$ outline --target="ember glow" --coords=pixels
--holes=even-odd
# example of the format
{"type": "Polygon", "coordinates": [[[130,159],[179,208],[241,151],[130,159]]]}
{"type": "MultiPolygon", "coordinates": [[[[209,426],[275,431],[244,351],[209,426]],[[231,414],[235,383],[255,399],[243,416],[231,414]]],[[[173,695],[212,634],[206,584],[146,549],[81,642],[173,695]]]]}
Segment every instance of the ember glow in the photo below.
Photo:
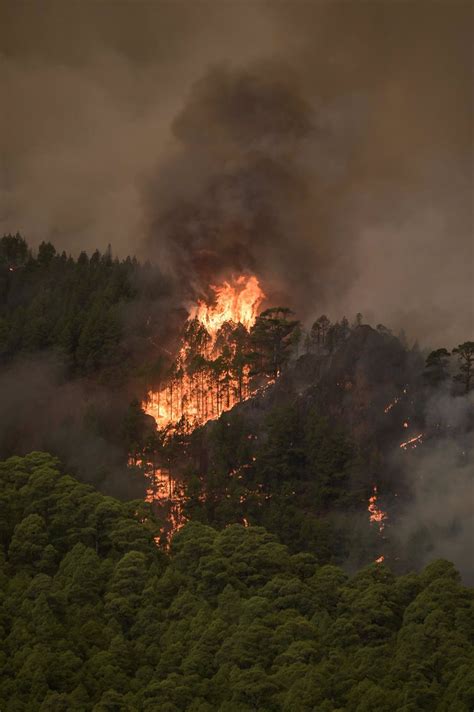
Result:
{"type": "Polygon", "coordinates": [[[377,487],[378,486],[374,485],[372,494],[369,499],[368,505],[369,519],[371,523],[377,524],[379,529],[380,533],[384,530],[385,526],[385,522],[387,518],[387,513],[380,509],[378,505],[378,496],[377,487]]]}
{"type": "Polygon", "coordinates": [[[145,501],[156,505],[164,510],[165,514],[166,524],[161,533],[164,539],[169,540],[173,534],[181,528],[187,522],[183,512],[185,500],[183,489],[173,477],[168,469],[154,466],[153,463],[140,459],[135,459],[131,457],[129,460],[129,465],[141,468],[145,475],[149,483],[146,493],[145,501]]]}
{"type": "Polygon", "coordinates": [[[422,443],[423,439],[423,433],[421,433],[403,442],[398,446],[402,449],[406,450],[409,448],[415,449],[418,445],[422,443]]]}
{"type": "Polygon", "coordinates": [[[265,296],[256,277],[242,275],[230,282],[226,281],[221,286],[213,286],[214,298],[210,304],[200,300],[190,311],[181,346],[166,384],[162,387],[149,392],[143,405],[146,412],[154,418],[159,428],[175,425],[183,419],[188,430],[218,417],[224,412],[251,395],[249,367],[242,362],[242,343],[256,320],[260,306],[265,296]]]}
{"type": "Polygon", "coordinates": [[[396,397],[389,403],[387,405],[384,409],[384,413],[386,414],[390,412],[400,401],[407,392],[407,388],[404,388],[402,394],[396,397]]]}

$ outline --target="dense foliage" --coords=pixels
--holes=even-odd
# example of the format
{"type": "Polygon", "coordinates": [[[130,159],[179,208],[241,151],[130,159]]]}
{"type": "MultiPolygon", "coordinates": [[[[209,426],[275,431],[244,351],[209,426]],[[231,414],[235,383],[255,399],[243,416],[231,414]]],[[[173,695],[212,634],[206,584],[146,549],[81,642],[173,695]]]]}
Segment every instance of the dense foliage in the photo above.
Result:
{"type": "Polygon", "coordinates": [[[220,532],[200,523],[191,523],[175,536],[169,558],[153,544],[157,526],[145,503],[121,504],[62,474],[55,459],[41,452],[0,463],[1,541],[1,596],[0,707],[7,712],[82,712],[86,711],[223,712],[337,712],[408,711],[468,712],[474,704],[473,650],[473,593],[462,586],[451,563],[434,561],[422,573],[396,577],[384,566],[371,565],[350,579],[336,566],[318,566],[310,554],[292,554],[262,528],[233,525],[220,532]]]}
{"type": "Polygon", "coordinates": [[[0,459],[42,448],[60,457],[70,470],[84,481],[96,483],[103,491],[121,496],[140,496],[127,470],[127,459],[135,434],[129,418],[129,401],[145,392],[141,381],[149,366],[147,361],[153,348],[150,342],[151,335],[159,336],[173,324],[173,315],[164,321],[162,299],[166,299],[170,287],[156,269],[129,258],[119,260],[112,257],[110,250],[101,255],[97,250],[90,256],[83,252],[75,259],[64,252],[59,253],[51,243],[42,243],[34,253],[19,234],[0,238],[0,419],[0,459]]]}
{"type": "Polygon", "coordinates": [[[399,552],[390,551],[391,514],[383,544],[368,520],[367,503],[376,485],[392,514],[397,503],[410,497],[414,474],[392,456],[402,442],[422,433],[426,443],[443,435],[441,425],[426,423],[427,401],[440,391],[456,397],[473,389],[474,344],[466,340],[451,352],[440,348],[425,359],[379,324],[375,330],[364,324],[362,314],[333,323],[322,314],[305,334],[288,309],[278,307],[261,312],[251,330],[226,321],[218,333],[219,355],[205,352],[210,336],[202,324],[169,306],[180,302],[174,286],[165,282],[158,271],[129,259],[113,260],[110,250],[74,259],[43,242],[34,254],[20,235],[6,235],[0,242],[0,459],[38,449],[54,453],[81,480],[95,483],[104,492],[136,499],[145,493],[145,482],[140,469],[127,470],[128,459],[148,466],[148,475],[157,466],[168,468],[185,492],[184,515],[196,521],[220,528],[230,523],[247,521],[273,532],[294,552],[304,550],[315,555],[319,564],[349,562],[353,569],[384,554],[400,561],[399,552]],[[229,405],[256,391],[243,387],[246,379],[278,379],[267,395],[271,406],[262,405],[264,396],[251,399],[191,436],[185,422],[171,433],[156,430],[154,420],[144,414],[140,404],[149,387],[163,387],[178,400],[189,397],[178,385],[184,373],[194,384],[201,407],[211,383],[211,400],[229,405]],[[179,369],[173,369],[174,341],[170,334],[185,339],[179,369]]]}
{"type": "Polygon", "coordinates": [[[319,414],[315,406],[308,408],[307,401],[293,405],[275,407],[262,419],[253,421],[245,410],[227,413],[205,431],[195,431],[189,436],[178,434],[166,441],[163,449],[165,458],[174,463],[174,471],[181,471],[187,497],[185,512],[190,519],[221,528],[232,522],[248,521],[253,525],[261,525],[278,536],[294,552],[304,550],[315,555],[318,563],[340,563],[350,556],[356,566],[380,556],[380,539],[377,528],[369,526],[367,506],[375,475],[374,469],[344,431],[319,414]]]}
{"type": "MultiPolygon", "coordinates": [[[[200,358],[203,329],[194,331],[183,367],[202,385],[206,376],[219,382],[218,397],[228,398],[231,377],[241,392],[244,369],[257,378],[279,378],[274,388],[191,433],[183,422],[169,432],[158,431],[139,403],[145,389],[163,380],[173,387],[171,333],[178,336],[187,315],[169,307],[169,287],[149,265],[113,259],[109,251],[73,259],[45,242],[34,255],[19,234],[0,239],[0,422],[0,455],[41,448],[61,455],[68,471],[122,496],[144,496],[142,474],[148,464],[169,469],[182,487],[182,512],[191,521],[175,535],[166,555],[156,544],[164,523],[156,519],[159,507],[140,501],[119,502],[66,475],[54,457],[41,451],[0,463],[0,708],[9,712],[45,711],[270,712],[467,711],[474,706],[472,597],[449,562],[436,560],[421,573],[396,577],[384,564],[370,564],[350,579],[335,563],[353,571],[382,554],[399,570],[406,565],[390,542],[390,528],[396,520],[395,497],[411,492],[399,472],[410,469],[384,457],[417,432],[434,443],[446,432],[461,443],[472,426],[466,405],[474,384],[474,342],[466,341],[451,352],[438,348],[424,360],[381,325],[375,330],[363,325],[360,313],[352,325],[319,317],[305,336],[286,308],[263,311],[249,335],[228,322],[219,337],[226,343],[218,360],[200,358]],[[381,485],[384,497],[391,496],[390,518],[383,535],[369,520],[367,505],[375,485],[381,485]],[[443,410],[465,403],[466,415],[457,424],[432,422],[424,416],[429,399],[442,397],[443,410]],[[46,354],[62,367],[57,371],[40,360],[46,354]],[[126,469],[129,455],[138,466],[126,469]],[[306,353],[296,360],[302,342],[306,353]]],[[[463,445],[458,458],[469,462],[463,445]]]]}
{"type": "MultiPolygon", "coordinates": [[[[164,278],[159,270],[129,257],[122,260],[113,258],[110,247],[102,255],[97,249],[90,257],[83,251],[76,260],[65,252],[58,252],[51,242],[42,242],[35,254],[19,233],[0,237],[0,365],[26,353],[53,351],[65,362],[71,376],[101,376],[104,381],[124,382],[138,369],[149,382],[161,383],[163,377],[172,378],[172,360],[168,351],[155,343],[158,336],[178,334],[184,322],[184,315],[170,305],[169,296],[178,286],[164,278]]],[[[244,365],[250,364],[254,373],[277,377],[287,364],[299,341],[308,353],[329,354],[346,341],[354,328],[361,325],[363,317],[359,312],[351,326],[345,317],[339,322],[331,323],[325,314],[319,317],[305,335],[289,309],[277,306],[260,313],[248,342],[240,329],[227,322],[221,336],[234,347],[213,365],[213,370],[238,378],[244,365]]],[[[452,351],[458,362],[453,378],[467,392],[473,387],[474,342],[466,341],[452,351]]],[[[191,347],[187,355],[187,367],[193,372],[204,368],[198,357],[203,341],[209,336],[194,322],[190,322],[187,335],[191,347]]],[[[436,383],[448,376],[449,350],[440,349],[427,356],[427,382],[436,383]]],[[[384,335],[391,332],[380,323],[376,330],[384,335]]]]}
{"type": "Polygon", "coordinates": [[[51,243],[42,243],[35,256],[20,235],[6,235],[0,241],[0,361],[7,362],[17,355],[49,350],[55,352],[67,366],[71,376],[92,376],[100,373],[104,381],[122,381],[129,377],[138,338],[144,334],[144,321],[151,318],[145,307],[140,314],[127,312],[127,307],[133,301],[146,296],[156,299],[165,285],[158,280],[154,286],[149,265],[139,265],[135,258],[122,260],[113,259],[109,248],[103,255],[97,249],[90,257],[83,251],[76,260],[64,252],[58,253],[51,243]]]}
{"type": "MultiPolygon", "coordinates": [[[[470,373],[471,343],[466,342],[453,351],[453,358],[445,348],[429,354],[425,362],[417,349],[410,350],[380,325],[376,331],[368,326],[331,325],[325,316],[316,321],[308,340],[309,352],[286,370],[273,388],[222,415],[220,419],[190,433],[178,427],[167,437],[156,441],[154,462],[170,469],[174,477],[183,483],[187,499],[183,510],[190,519],[221,528],[234,521],[264,526],[292,550],[311,552],[320,564],[345,562],[355,569],[383,555],[399,570],[421,565],[439,537],[439,526],[425,529],[418,539],[410,533],[408,543],[401,544],[397,526],[404,504],[411,501],[422,480],[423,461],[435,456],[440,441],[457,450],[456,463],[467,467],[472,454],[468,443],[474,426],[472,406],[466,384],[470,373]],[[381,537],[379,528],[370,523],[367,508],[375,487],[381,508],[390,512],[381,537]],[[331,348],[326,344],[334,329],[343,336],[331,338],[331,348]]],[[[140,447],[145,461],[152,462],[144,440],[140,447]]]]}

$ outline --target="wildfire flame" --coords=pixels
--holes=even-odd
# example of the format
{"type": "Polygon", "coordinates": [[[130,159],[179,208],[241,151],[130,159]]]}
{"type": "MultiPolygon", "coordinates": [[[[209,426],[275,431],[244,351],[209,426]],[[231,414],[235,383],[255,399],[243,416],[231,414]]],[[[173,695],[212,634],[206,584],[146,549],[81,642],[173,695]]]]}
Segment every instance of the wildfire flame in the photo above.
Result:
{"type": "MultiPolygon", "coordinates": [[[[214,296],[210,303],[200,300],[190,310],[181,346],[164,385],[155,390],[149,391],[143,406],[146,412],[154,418],[159,428],[170,426],[172,432],[179,421],[183,421],[185,429],[189,430],[219,416],[223,412],[251,395],[249,366],[239,361],[243,349],[236,332],[243,327],[245,336],[256,322],[260,306],[265,296],[256,276],[242,275],[219,286],[211,286],[214,296]]],[[[129,464],[141,467],[149,481],[146,500],[166,512],[166,524],[161,536],[168,542],[174,533],[182,527],[186,520],[184,513],[185,497],[182,487],[169,470],[142,459],[138,460],[131,458],[129,464]]],[[[248,521],[244,518],[244,526],[248,526],[248,521]]]]}
{"type": "Polygon", "coordinates": [[[378,497],[377,485],[374,485],[372,494],[369,499],[368,505],[368,509],[370,522],[378,525],[380,533],[384,530],[385,526],[385,522],[387,518],[387,513],[380,509],[377,503],[378,497]]]}
{"type": "Polygon", "coordinates": [[[265,296],[256,277],[241,275],[235,279],[233,285],[226,281],[220,286],[212,286],[215,296],[215,304],[210,305],[201,299],[191,311],[190,318],[197,318],[214,340],[219,329],[227,322],[241,323],[248,331],[255,323],[259,307],[265,296]]]}
{"type": "MultiPolygon", "coordinates": [[[[378,526],[379,534],[382,535],[385,527],[385,522],[387,518],[387,513],[382,510],[377,503],[378,499],[378,493],[377,486],[374,484],[372,494],[369,498],[368,505],[369,519],[371,524],[375,524],[378,526]]],[[[383,563],[385,556],[381,555],[377,558],[376,558],[374,563],[379,564],[383,563]]]]}
{"type": "Polygon", "coordinates": [[[187,325],[191,330],[194,322],[205,329],[198,347],[194,344],[194,349],[184,340],[174,365],[174,372],[165,386],[149,393],[143,406],[146,412],[154,418],[160,428],[177,424],[183,417],[189,429],[216,418],[239,402],[250,396],[249,367],[245,366],[239,370],[232,367],[232,359],[236,356],[237,344],[231,339],[223,337],[223,329],[227,323],[233,328],[240,324],[248,332],[255,323],[260,306],[265,296],[255,276],[241,275],[230,282],[226,281],[221,286],[211,286],[215,296],[211,304],[201,300],[191,309],[187,325]],[[201,358],[201,367],[189,369],[188,365],[192,356],[201,358]]]}
{"type": "Polygon", "coordinates": [[[152,463],[140,458],[129,457],[128,465],[141,468],[149,483],[146,492],[145,501],[151,503],[159,505],[167,510],[166,525],[161,532],[165,539],[170,539],[174,533],[180,529],[186,522],[186,517],[184,516],[183,509],[185,501],[182,489],[179,484],[171,475],[170,471],[166,468],[156,467],[152,463]]]}

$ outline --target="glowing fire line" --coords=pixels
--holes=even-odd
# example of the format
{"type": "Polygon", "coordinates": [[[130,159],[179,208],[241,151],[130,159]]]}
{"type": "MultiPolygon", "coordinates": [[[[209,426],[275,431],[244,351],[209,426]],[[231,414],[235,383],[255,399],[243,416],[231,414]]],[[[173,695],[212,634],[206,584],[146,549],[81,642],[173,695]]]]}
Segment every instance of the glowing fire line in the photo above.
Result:
{"type": "Polygon", "coordinates": [[[416,448],[418,444],[421,444],[422,442],[423,437],[423,433],[421,433],[417,435],[404,442],[402,442],[399,446],[400,448],[405,450],[409,447],[416,448]]]}

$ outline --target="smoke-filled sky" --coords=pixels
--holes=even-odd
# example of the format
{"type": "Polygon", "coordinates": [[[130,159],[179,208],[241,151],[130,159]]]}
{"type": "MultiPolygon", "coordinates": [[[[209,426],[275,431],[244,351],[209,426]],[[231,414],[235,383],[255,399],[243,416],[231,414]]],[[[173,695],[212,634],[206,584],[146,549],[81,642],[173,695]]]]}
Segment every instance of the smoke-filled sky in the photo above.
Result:
{"type": "Polygon", "coordinates": [[[240,269],[256,271],[272,297],[293,305],[302,317],[353,315],[360,310],[370,321],[406,331],[428,346],[448,345],[473,337],[472,162],[472,3],[440,1],[291,2],[287,0],[144,2],[6,2],[2,3],[0,61],[4,102],[0,118],[0,232],[21,232],[33,246],[45,238],[73,253],[112,245],[115,254],[132,253],[152,258],[198,291],[221,275],[240,269]]]}

